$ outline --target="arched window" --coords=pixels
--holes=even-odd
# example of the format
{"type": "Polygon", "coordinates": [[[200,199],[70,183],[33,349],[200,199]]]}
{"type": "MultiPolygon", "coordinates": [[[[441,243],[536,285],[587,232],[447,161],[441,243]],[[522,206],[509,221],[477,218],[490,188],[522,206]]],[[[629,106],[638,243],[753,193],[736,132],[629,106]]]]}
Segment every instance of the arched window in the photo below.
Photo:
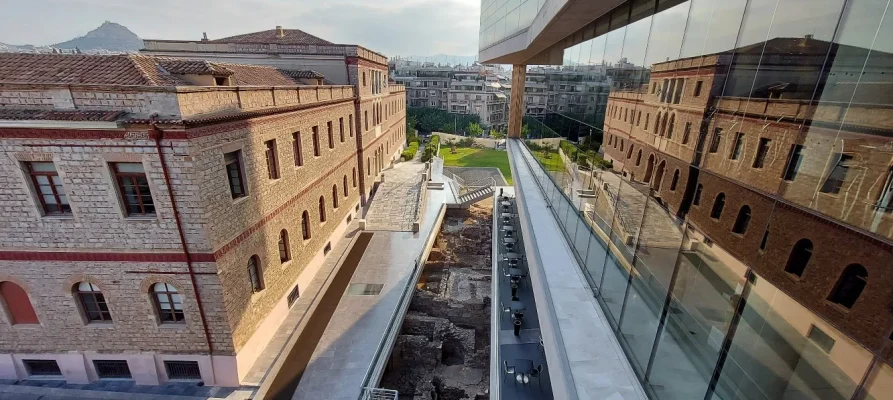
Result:
{"type": "Polygon", "coordinates": [[[703,185],[702,184],[698,184],[696,188],[696,191],[693,198],[692,204],[695,205],[699,205],[703,189],[703,185]]]}
{"type": "Polygon", "coordinates": [[[357,172],[355,166],[352,170],[352,185],[355,189],[357,186],[357,172]]]}
{"type": "Polygon", "coordinates": [[[793,274],[799,277],[801,277],[811,258],[813,249],[813,245],[810,240],[805,238],[799,240],[792,249],[785,268],[785,272],[793,274]]]}
{"type": "Polygon", "coordinates": [[[75,284],[73,290],[78,301],[84,316],[88,322],[112,322],[112,317],[105,299],[98,286],[88,282],[80,282],[75,284]]]}
{"type": "Polygon", "coordinates": [[[724,209],[725,197],[724,193],[719,193],[715,199],[713,207],[710,214],[711,218],[718,219],[720,218],[724,209]]]}
{"type": "Polygon", "coordinates": [[[634,145],[631,144],[631,145],[627,153],[627,159],[631,158],[634,150],[634,145]]]}
{"type": "Polygon", "coordinates": [[[667,130],[667,138],[671,140],[672,136],[675,124],[675,114],[674,114],[670,116],[669,124],[667,130]]]}
{"type": "Polygon", "coordinates": [[[337,184],[332,185],[332,192],[333,208],[337,209],[339,206],[339,200],[337,184]]]}
{"type": "Polygon", "coordinates": [[[751,210],[749,206],[745,205],[740,209],[737,217],[733,226],[732,232],[739,234],[744,234],[748,227],[751,217],[751,210]]]}
{"type": "Polygon", "coordinates": [[[680,173],[679,169],[676,169],[673,175],[671,183],[670,188],[671,191],[675,191],[678,184],[680,173]]]}
{"type": "Polygon", "coordinates": [[[280,260],[281,264],[291,260],[290,251],[290,243],[288,234],[287,230],[283,229],[279,234],[278,247],[280,260]]]}
{"type": "Polygon", "coordinates": [[[22,324],[38,324],[39,322],[27,293],[22,287],[12,282],[6,281],[0,283],[0,300],[5,304],[9,318],[9,322],[13,325],[22,324]]]}
{"type": "Polygon", "coordinates": [[[182,295],[178,293],[177,288],[171,284],[163,283],[155,283],[151,289],[151,296],[161,323],[182,323],[185,321],[183,308],[182,295]]]}
{"type": "Polygon", "coordinates": [[[844,270],[828,300],[832,302],[843,306],[847,308],[852,308],[866,286],[867,280],[867,272],[864,266],[857,264],[849,264],[844,270]]]}
{"type": "Polygon", "coordinates": [[[343,190],[343,194],[345,198],[348,197],[348,182],[347,177],[345,174],[343,177],[343,185],[342,183],[343,190]]]}
{"type": "Polygon", "coordinates": [[[320,196],[318,204],[319,212],[319,216],[320,222],[325,222],[326,220],[326,209],[324,196],[320,196]]]}
{"type": "Polygon", "coordinates": [[[304,210],[302,214],[302,236],[303,240],[307,240],[311,239],[312,234],[311,233],[311,227],[310,222],[309,215],[308,211],[304,210]]]}
{"type": "Polygon", "coordinates": [[[636,162],[636,166],[639,166],[641,162],[642,152],[642,150],[640,149],[637,154],[636,162]]]}
{"type": "Polygon", "coordinates": [[[263,271],[260,265],[260,261],[258,255],[254,255],[249,258],[247,268],[250,282],[251,286],[253,292],[261,292],[264,288],[263,271]]]}

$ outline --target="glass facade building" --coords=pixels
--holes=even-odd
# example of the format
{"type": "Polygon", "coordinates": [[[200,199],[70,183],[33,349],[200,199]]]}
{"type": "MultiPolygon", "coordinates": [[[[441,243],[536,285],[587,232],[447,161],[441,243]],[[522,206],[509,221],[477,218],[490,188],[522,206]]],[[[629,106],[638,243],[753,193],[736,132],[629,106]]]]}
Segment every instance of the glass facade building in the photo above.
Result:
{"type": "MultiPolygon", "coordinates": [[[[893,399],[893,315],[893,127],[893,8],[888,0],[642,0],[627,2],[572,35],[560,71],[605,71],[610,93],[600,109],[583,111],[603,117],[595,119],[544,106],[547,115],[524,115],[524,157],[533,170],[570,245],[646,392],[654,399],[893,399]]],[[[487,9],[506,2],[482,1],[481,48],[523,24],[502,24],[502,13],[487,9]]],[[[548,100],[576,94],[569,90],[548,100]]]]}
{"type": "Polygon", "coordinates": [[[479,45],[481,50],[521,33],[530,26],[539,10],[546,0],[483,0],[481,6],[479,45]]]}

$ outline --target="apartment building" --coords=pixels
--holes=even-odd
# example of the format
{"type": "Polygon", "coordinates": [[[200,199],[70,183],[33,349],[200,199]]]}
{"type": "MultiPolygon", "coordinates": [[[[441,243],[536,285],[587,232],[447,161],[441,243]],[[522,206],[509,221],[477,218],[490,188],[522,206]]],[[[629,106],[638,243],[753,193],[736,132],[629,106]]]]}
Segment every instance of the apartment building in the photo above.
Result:
{"type": "Polygon", "coordinates": [[[612,170],[579,170],[572,154],[551,153],[534,143],[509,141],[520,214],[537,238],[524,242],[528,260],[547,259],[545,285],[554,289],[536,302],[540,319],[554,315],[558,326],[542,325],[542,341],[552,377],[553,391],[592,397],[687,399],[883,399],[893,391],[893,321],[890,267],[893,263],[893,165],[891,161],[891,80],[893,50],[883,38],[893,35],[890,1],[705,0],[555,1],[510,3],[482,0],[480,56],[481,62],[514,64],[508,137],[518,137],[530,100],[523,90],[537,65],[572,70],[613,66],[603,125],[591,124],[593,130],[603,129],[603,144],[582,150],[601,151],[613,164],[612,170]],[[582,343],[569,320],[583,325],[588,319],[607,324],[614,335],[582,343]],[[598,305],[590,311],[587,302],[575,302],[572,316],[563,296],[577,285],[586,289],[598,305]],[[556,246],[549,229],[556,230],[571,256],[548,250],[556,246]],[[587,378],[611,367],[611,377],[589,386],[587,378]],[[564,274],[560,283],[548,279],[570,265],[578,274],[564,274]],[[547,218],[524,203],[547,206],[547,218]],[[620,358],[611,349],[623,349],[620,358]]]}
{"type": "Polygon", "coordinates": [[[549,113],[558,113],[576,117],[593,124],[597,124],[605,119],[603,113],[613,79],[608,74],[608,68],[601,66],[548,67],[540,66],[527,69],[524,91],[526,109],[524,114],[535,117],[544,117],[549,113]]]}
{"type": "Polygon", "coordinates": [[[319,71],[167,57],[31,54],[0,54],[0,172],[4,188],[0,241],[0,379],[59,378],[75,384],[103,378],[131,378],[138,384],[156,384],[178,379],[201,380],[205,385],[238,386],[319,266],[348,223],[355,218],[381,169],[402,151],[405,133],[403,87],[387,84],[384,57],[356,46],[342,48],[340,85],[319,71]]]}
{"type": "Polygon", "coordinates": [[[420,107],[435,108],[458,114],[474,114],[480,117],[482,126],[504,131],[507,114],[508,98],[506,94],[506,79],[499,74],[501,70],[479,65],[468,67],[445,67],[402,60],[393,60],[391,64],[392,77],[394,81],[405,85],[407,92],[407,99],[409,107],[420,107]]]}

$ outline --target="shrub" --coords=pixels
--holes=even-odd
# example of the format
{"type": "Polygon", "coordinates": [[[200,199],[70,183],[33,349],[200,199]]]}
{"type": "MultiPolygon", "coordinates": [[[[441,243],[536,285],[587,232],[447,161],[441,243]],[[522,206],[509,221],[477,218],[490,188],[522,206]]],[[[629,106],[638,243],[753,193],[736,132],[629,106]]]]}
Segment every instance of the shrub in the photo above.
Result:
{"type": "Polygon", "coordinates": [[[439,146],[440,140],[440,135],[432,135],[430,139],[424,148],[422,157],[421,161],[424,162],[430,161],[436,154],[439,146]]]}
{"type": "Polygon", "coordinates": [[[407,161],[413,159],[418,150],[419,146],[418,141],[412,141],[409,145],[401,154],[402,160],[407,161]]]}

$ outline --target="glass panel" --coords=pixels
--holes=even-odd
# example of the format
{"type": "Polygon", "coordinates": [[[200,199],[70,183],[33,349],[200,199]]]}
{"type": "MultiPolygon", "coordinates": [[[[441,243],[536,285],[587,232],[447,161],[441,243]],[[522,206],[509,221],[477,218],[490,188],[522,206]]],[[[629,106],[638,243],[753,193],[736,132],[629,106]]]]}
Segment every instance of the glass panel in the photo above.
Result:
{"type": "Polygon", "coordinates": [[[847,399],[851,397],[871,361],[871,354],[762,278],[758,276],[747,298],[746,306],[729,352],[729,357],[720,380],[717,392],[724,398],[769,399],[847,399]],[[811,338],[806,337],[811,329],[819,329],[834,342],[829,352],[822,348],[829,340],[818,342],[815,335],[811,338]]]}
{"type": "Polygon", "coordinates": [[[741,263],[728,264],[721,261],[730,256],[715,244],[709,247],[704,243],[705,236],[691,228],[685,231],[677,266],[678,270],[664,329],[659,341],[649,381],[660,399],[684,399],[703,398],[719,355],[720,348],[734,313],[734,309],[744,285],[746,267],[741,263]]]}
{"type": "Polygon", "coordinates": [[[125,173],[144,173],[143,163],[116,163],[115,166],[118,172],[125,173]]]}

